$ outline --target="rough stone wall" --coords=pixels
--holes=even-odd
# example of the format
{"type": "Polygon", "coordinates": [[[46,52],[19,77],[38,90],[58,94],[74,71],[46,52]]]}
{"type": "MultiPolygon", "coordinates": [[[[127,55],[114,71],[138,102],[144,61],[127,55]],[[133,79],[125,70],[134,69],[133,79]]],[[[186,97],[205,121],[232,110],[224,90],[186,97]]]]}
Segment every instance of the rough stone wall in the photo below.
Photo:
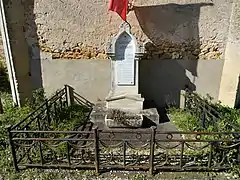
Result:
{"type": "MultiPolygon", "coordinates": [[[[228,32],[232,1],[230,0],[191,0],[135,0],[134,8],[128,15],[128,20],[132,27],[132,31],[139,42],[150,42],[148,48],[148,57],[156,56],[162,59],[222,59],[224,56],[224,51],[228,32]]],[[[26,36],[31,47],[40,47],[41,51],[52,53],[52,58],[87,59],[106,59],[107,57],[104,50],[107,42],[111,37],[117,33],[121,20],[115,13],[109,13],[107,10],[109,0],[70,0],[66,1],[58,0],[23,0],[25,7],[25,15],[27,24],[26,29],[26,36]]],[[[32,55],[33,57],[35,52],[33,49],[32,55]]]]}

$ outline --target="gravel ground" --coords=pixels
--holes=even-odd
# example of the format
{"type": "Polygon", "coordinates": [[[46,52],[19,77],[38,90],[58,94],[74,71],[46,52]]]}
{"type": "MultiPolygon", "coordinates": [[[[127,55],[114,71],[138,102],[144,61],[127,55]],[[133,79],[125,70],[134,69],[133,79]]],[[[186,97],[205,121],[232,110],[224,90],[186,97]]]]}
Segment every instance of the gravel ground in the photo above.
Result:
{"type": "Polygon", "coordinates": [[[227,180],[240,179],[240,177],[229,175],[231,174],[223,173],[210,173],[200,172],[202,173],[196,172],[163,172],[156,174],[158,175],[152,176],[152,177],[147,174],[149,173],[143,172],[131,172],[124,171],[120,172],[110,172],[102,174],[98,177],[86,177],[86,179],[107,180],[227,180]]]}
{"type": "Polygon", "coordinates": [[[4,178],[0,176],[0,180],[239,180],[240,177],[234,176],[230,174],[222,172],[216,173],[210,172],[212,173],[202,172],[160,172],[153,176],[149,176],[148,172],[138,171],[113,171],[102,173],[97,177],[94,170],[59,170],[55,169],[55,170],[51,169],[45,170],[36,169],[30,172],[31,170],[23,171],[15,177],[14,176],[8,177],[5,176],[4,178]]]}

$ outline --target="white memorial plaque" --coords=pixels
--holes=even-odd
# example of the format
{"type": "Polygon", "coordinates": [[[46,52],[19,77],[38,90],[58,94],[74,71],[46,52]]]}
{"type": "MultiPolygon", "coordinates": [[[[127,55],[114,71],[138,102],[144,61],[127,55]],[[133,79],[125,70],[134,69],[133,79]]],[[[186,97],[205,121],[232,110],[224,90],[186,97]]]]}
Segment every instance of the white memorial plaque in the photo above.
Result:
{"type": "Polygon", "coordinates": [[[135,42],[132,38],[128,33],[125,32],[121,34],[117,40],[115,46],[115,52],[116,68],[117,84],[120,85],[134,85],[135,83],[135,59],[136,47],[135,42]]]}

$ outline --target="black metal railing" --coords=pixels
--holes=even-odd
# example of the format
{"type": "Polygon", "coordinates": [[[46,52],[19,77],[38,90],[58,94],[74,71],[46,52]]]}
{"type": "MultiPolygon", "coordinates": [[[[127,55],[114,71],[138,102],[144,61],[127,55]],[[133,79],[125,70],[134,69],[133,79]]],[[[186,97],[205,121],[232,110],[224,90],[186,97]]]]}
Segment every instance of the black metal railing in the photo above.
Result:
{"type": "Polygon", "coordinates": [[[217,129],[218,127],[218,119],[222,117],[221,116],[213,107],[209,105],[208,101],[200,97],[200,96],[193,92],[187,89],[185,91],[185,110],[189,111],[190,112],[196,117],[200,120],[201,123],[199,125],[204,129],[205,129],[210,125],[214,125],[217,129]]]}
{"type": "Polygon", "coordinates": [[[230,169],[233,165],[238,163],[237,154],[237,149],[240,144],[240,140],[232,139],[232,132],[225,133],[221,133],[223,138],[219,139],[219,133],[170,132],[160,132],[153,127],[147,130],[125,130],[105,131],[95,128],[91,131],[48,131],[14,130],[9,131],[10,135],[11,144],[17,151],[13,152],[14,158],[14,162],[16,170],[32,167],[43,168],[54,168],[95,169],[97,174],[103,171],[111,169],[134,170],[147,170],[152,174],[160,170],[179,171],[216,171],[230,169]],[[58,138],[54,138],[56,134],[62,134],[58,138]],[[26,135],[24,138],[22,135],[26,135]]]}
{"type": "Polygon", "coordinates": [[[10,128],[11,129],[24,130],[29,130],[29,129],[33,130],[37,130],[44,129],[48,127],[47,125],[51,124],[52,119],[53,120],[57,121],[59,119],[55,117],[59,115],[58,113],[62,111],[62,109],[68,106],[67,96],[67,92],[65,87],[64,89],[63,89],[59,91],[53,96],[41,105],[35,110],[31,113],[25,118],[15,125],[10,128]]]}
{"type": "MultiPolygon", "coordinates": [[[[203,129],[207,129],[208,127],[212,125],[214,128],[215,126],[216,131],[221,131],[218,126],[219,124],[219,120],[224,120],[224,118],[220,112],[219,113],[215,107],[214,109],[214,105],[207,99],[203,98],[194,92],[193,92],[188,89],[186,89],[184,95],[185,101],[185,105],[184,109],[189,112],[190,112],[196,117],[199,119],[199,126],[203,128],[203,129]]],[[[225,126],[229,128],[229,130],[231,130],[240,131],[240,128],[236,126],[236,125],[229,121],[225,121],[225,126]]]]}
{"type": "MultiPolygon", "coordinates": [[[[78,128],[71,130],[56,130],[52,124],[57,124],[61,122],[61,111],[65,108],[75,103],[82,104],[91,110],[92,104],[73,91],[74,90],[66,86],[65,88],[57,92],[52,98],[48,100],[27,117],[15,125],[8,128],[8,133],[14,166],[17,171],[26,168],[57,168],[80,169],[94,169],[98,175],[101,171],[113,169],[122,170],[147,170],[152,174],[158,171],[212,171],[227,170],[239,163],[239,155],[240,139],[234,136],[240,132],[161,132],[155,126],[147,129],[133,129],[103,130],[96,127],[83,130],[78,128]]],[[[186,101],[186,107],[190,108],[198,113],[197,107],[201,107],[206,114],[203,116],[210,118],[206,120],[212,121],[212,111],[207,111],[209,107],[192,94],[189,93],[194,101],[190,103],[186,101]]],[[[89,119],[90,110],[86,115],[86,119],[89,119]]]]}
{"type": "MultiPolygon", "coordinates": [[[[14,166],[17,171],[18,167],[18,163],[22,161],[26,156],[30,156],[26,153],[27,152],[32,152],[34,155],[33,148],[28,148],[36,145],[34,138],[46,138],[50,139],[55,138],[61,138],[57,135],[66,135],[64,134],[55,133],[51,134],[50,132],[55,131],[57,126],[62,123],[63,120],[70,120],[71,116],[71,112],[67,113],[68,108],[74,105],[81,105],[81,109],[85,108],[84,109],[84,120],[81,119],[82,122],[86,122],[89,117],[91,110],[93,104],[88,101],[79,95],[69,86],[65,85],[65,87],[54,94],[51,98],[47,100],[41,105],[37,108],[25,118],[18,123],[12,126],[8,127],[7,131],[8,131],[9,140],[13,158],[14,166]],[[22,151],[21,146],[28,147],[26,152],[22,151]],[[27,139],[27,141],[22,141],[21,139],[27,139]],[[49,132],[47,133],[39,133],[41,132],[49,132]],[[17,143],[15,139],[19,139],[17,143]],[[33,133],[28,133],[29,130],[33,133]]],[[[45,148],[41,143],[38,147],[41,151],[45,148]]],[[[40,157],[42,157],[42,152],[39,153],[40,157]]],[[[78,129],[78,127],[71,127],[74,129],[78,129]]],[[[69,136],[68,138],[73,138],[69,136]]]]}

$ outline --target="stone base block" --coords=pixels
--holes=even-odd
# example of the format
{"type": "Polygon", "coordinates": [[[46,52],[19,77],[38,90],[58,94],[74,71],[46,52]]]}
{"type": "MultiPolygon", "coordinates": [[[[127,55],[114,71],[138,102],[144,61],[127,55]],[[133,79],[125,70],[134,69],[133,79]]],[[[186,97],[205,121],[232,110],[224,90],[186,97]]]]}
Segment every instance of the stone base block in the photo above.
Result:
{"type": "Polygon", "coordinates": [[[105,117],[105,125],[110,128],[140,128],[142,125],[143,120],[143,116],[141,115],[137,115],[141,118],[139,119],[127,119],[123,121],[125,122],[119,122],[112,119],[107,118],[107,114],[105,117]]]}
{"type": "Polygon", "coordinates": [[[143,109],[143,104],[144,98],[142,98],[138,95],[119,95],[121,96],[116,96],[108,98],[106,101],[107,102],[106,105],[107,109],[117,109],[125,111],[133,112],[138,113],[143,109]]]}
{"type": "Polygon", "coordinates": [[[159,114],[156,108],[152,108],[150,109],[146,109],[141,111],[142,116],[143,115],[156,124],[159,124],[159,114]]]}
{"type": "Polygon", "coordinates": [[[159,116],[158,112],[156,108],[141,110],[140,110],[137,112],[133,112],[130,110],[129,112],[129,109],[125,110],[124,109],[120,109],[118,110],[124,111],[128,113],[134,114],[141,117],[140,119],[136,119],[128,120],[127,119],[126,124],[120,124],[115,121],[111,120],[113,119],[106,118],[106,116],[111,109],[109,109],[106,107],[106,103],[108,102],[103,101],[98,103],[94,106],[90,116],[90,120],[93,124],[98,125],[105,126],[109,128],[120,128],[118,127],[125,128],[129,128],[129,127],[133,128],[137,128],[142,127],[143,121],[143,116],[147,118],[152,121],[155,125],[159,124],[159,116]]]}
{"type": "Polygon", "coordinates": [[[90,115],[90,121],[95,124],[96,123],[104,123],[105,117],[107,111],[106,106],[106,102],[100,102],[98,103],[94,106],[92,111],[90,115]]]}

